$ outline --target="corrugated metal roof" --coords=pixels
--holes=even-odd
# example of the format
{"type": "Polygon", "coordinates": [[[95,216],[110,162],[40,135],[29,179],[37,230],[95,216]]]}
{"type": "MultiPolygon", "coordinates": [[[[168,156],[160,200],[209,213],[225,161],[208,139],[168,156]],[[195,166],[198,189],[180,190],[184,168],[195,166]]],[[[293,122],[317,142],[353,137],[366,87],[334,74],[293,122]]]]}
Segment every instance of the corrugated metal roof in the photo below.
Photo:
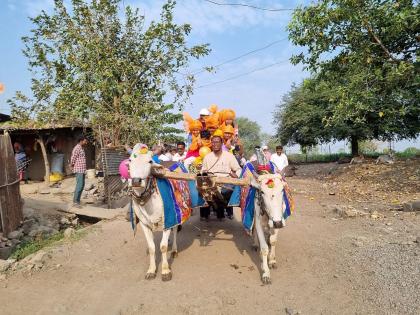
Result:
{"type": "Polygon", "coordinates": [[[9,115],[0,113],[0,122],[5,122],[10,120],[11,118],[9,115]]]}

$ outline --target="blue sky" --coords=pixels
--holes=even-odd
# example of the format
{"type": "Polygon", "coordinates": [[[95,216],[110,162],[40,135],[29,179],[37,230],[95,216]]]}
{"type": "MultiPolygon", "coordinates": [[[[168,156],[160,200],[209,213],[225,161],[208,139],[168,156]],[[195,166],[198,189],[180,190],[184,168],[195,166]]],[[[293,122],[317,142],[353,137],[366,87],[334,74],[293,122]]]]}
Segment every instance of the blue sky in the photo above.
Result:
{"type": "MultiPolygon", "coordinates": [[[[237,115],[247,117],[258,122],[266,133],[274,133],[275,127],[272,123],[272,111],[294,82],[298,83],[309,74],[303,71],[301,66],[290,65],[289,57],[300,49],[291,45],[287,38],[286,27],[292,11],[269,12],[244,7],[218,6],[202,0],[178,0],[174,18],[180,23],[188,23],[192,25],[192,33],[189,39],[190,44],[209,43],[212,51],[209,56],[191,64],[190,71],[218,64],[252,50],[263,47],[277,40],[284,40],[264,50],[223,66],[214,74],[204,73],[198,75],[195,92],[185,109],[195,116],[202,107],[206,107],[213,103],[236,110],[237,115]],[[275,63],[280,63],[275,66],[226,82],[205,87],[197,88],[270,65],[275,63]]],[[[16,89],[30,95],[30,74],[27,68],[27,62],[21,52],[22,46],[21,37],[28,34],[31,26],[28,16],[36,16],[42,9],[49,11],[53,6],[53,0],[0,0],[0,58],[0,81],[5,84],[6,90],[0,97],[0,112],[10,112],[6,100],[14,95],[16,89]]],[[[215,2],[224,2],[245,3],[267,8],[294,8],[299,5],[308,4],[309,0],[244,0],[232,1],[219,0],[215,2]]],[[[139,7],[148,20],[157,19],[164,0],[124,0],[121,4],[139,7]]]]}
{"type": "MultiPolygon", "coordinates": [[[[288,60],[294,49],[288,41],[285,29],[291,13],[290,11],[280,12],[268,12],[242,7],[217,6],[202,0],[179,0],[175,12],[176,21],[180,23],[190,23],[193,29],[189,40],[191,44],[209,43],[212,50],[211,54],[197,62],[192,63],[190,69],[194,70],[206,66],[218,64],[247,52],[267,45],[276,40],[285,39],[267,49],[223,66],[214,74],[203,73],[197,76],[197,87],[218,81],[281,61],[278,65],[240,78],[223,83],[196,89],[191,101],[192,105],[188,104],[185,109],[196,115],[200,109],[214,103],[222,107],[234,108],[238,115],[248,117],[258,122],[266,132],[272,133],[274,129],[271,119],[274,106],[288,90],[293,82],[299,82],[305,75],[299,66],[292,66],[288,60]]],[[[2,31],[0,35],[1,46],[0,51],[1,60],[0,79],[6,86],[6,92],[0,96],[0,111],[8,112],[7,100],[19,89],[30,95],[30,74],[27,69],[27,62],[21,52],[23,46],[20,38],[28,34],[31,26],[28,16],[34,16],[42,10],[52,10],[53,0],[0,0],[0,24],[2,31]]],[[[139,7],[149,20],[157,19],[164,0],[125,0],[123,4],[139,7]]],[[[246,0],[247,3],[270,8],[293,8],[305,1],[268,1],[246,0]]]]}

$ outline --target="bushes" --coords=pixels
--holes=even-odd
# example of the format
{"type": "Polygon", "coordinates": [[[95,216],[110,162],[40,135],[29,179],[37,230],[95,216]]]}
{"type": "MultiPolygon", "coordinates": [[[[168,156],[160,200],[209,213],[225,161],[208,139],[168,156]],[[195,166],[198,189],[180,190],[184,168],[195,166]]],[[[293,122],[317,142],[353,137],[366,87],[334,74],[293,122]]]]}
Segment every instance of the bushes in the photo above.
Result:
{"type": "Polygon", "coordinates": [[[399,158],[409,158],[420,157],[420,149],[414,147],[410,147],[404,150],[405,151],[395,153],[395,155],[399,158]]]}
{"type": "Polygon", "coordinates": [[[309,155],[301,154],[294,154],[288,155],[289,162],[294,164],[305,163],[323,163],[336,162],[341,158],[342,158],[346,157],[351,158],[351,154],[343,153],[338,153],[336,154],[307,154],[309,155]]]}
{"type": "MultiPolygon", "coordinates": [[[[288,155],[289,162],[293,164],[308,163],[324,163],[337,162],[341,158],[352,158],[351,154],[345,153],[338,153],[334,154],[292,154],[288,155]]],[[[401,152],[396,152],[395,155],[397,158],[404,159],[411,158],[420,157],[420,150],[414,147],[410,147],[401,152]]],[[[371,159],[375,159],[379,156],[383,154],[378,152],[372,152],[363,154],[365,158],[371,159]]]]}

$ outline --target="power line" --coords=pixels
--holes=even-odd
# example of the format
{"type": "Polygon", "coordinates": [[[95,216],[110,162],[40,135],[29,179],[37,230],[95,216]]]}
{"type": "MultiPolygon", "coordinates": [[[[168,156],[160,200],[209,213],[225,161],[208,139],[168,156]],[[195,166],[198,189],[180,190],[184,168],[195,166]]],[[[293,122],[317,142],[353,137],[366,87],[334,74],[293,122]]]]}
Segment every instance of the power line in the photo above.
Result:
{"type": "Polygon", "coordinates": [[[261,71],[274,66],[290,61],[288,59],[286,60],[280,61],[263,67],[255,69],[251,71],[233,76],[223,80],[214,82],[207,84],[196,87],[198,88],[202,88],[218,84],[233,80],[256,72],[261,71]]]}
{"type": "MultiPolygon", "coordinates": [[[[287,39],[289,39],[286,37],[281,39],[280,39],[270,43],[267,45],[263,47],[250,51],[238,56],[231,59],[225,61],[212,67],[216,69],[224,65],[240,59],[247,56],[266,49],[287,39]]],[[[194,75],[197,75],[202,73],[206,71],[206,69],[202,69],[192,74],[194,75]]]]}
{"type": "Polygon", "coordinates": [[[219,3],[215,1],[209,0],[203,0],[205,1],[216,5],[223,6],[237,6],[246,7],[259,10],[266,11],[274,12],[287,11],[294,11],[294,9],[285,8],[279,9],[264,8],[252,5],[240,3],[219,3]]]}

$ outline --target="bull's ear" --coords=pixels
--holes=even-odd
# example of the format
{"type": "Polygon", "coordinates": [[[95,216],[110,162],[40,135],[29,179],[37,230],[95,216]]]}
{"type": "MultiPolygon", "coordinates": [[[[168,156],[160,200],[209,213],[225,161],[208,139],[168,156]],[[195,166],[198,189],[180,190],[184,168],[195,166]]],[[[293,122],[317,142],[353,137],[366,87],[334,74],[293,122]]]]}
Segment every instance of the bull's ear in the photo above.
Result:
{"type": "Polygon", "coordinates": [[[251,182],[250,183],[251,187],[253,187],[259,190],[261,190],[261,186],[255,178],[255,177],[252,176],[251,178],[251,182]]]}

